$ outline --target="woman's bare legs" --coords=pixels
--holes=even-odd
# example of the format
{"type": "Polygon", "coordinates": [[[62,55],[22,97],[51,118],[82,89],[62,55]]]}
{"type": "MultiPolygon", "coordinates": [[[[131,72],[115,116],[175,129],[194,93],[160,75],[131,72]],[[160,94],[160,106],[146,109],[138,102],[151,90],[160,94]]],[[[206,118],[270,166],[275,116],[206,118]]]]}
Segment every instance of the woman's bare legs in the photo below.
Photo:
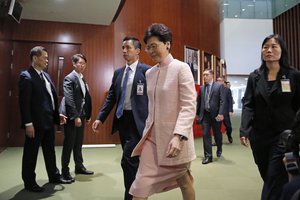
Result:
{"type": "Polygon", "coordinates": [[[187,173],[183,175],[183,176],[178,179],[177,178],[177,182],[181,190],[183,198],[183,200],[195,200],[195,192],[193,184],[193,180],[192,176],[191,176],[189,171],[187,171],[187,173]]]}

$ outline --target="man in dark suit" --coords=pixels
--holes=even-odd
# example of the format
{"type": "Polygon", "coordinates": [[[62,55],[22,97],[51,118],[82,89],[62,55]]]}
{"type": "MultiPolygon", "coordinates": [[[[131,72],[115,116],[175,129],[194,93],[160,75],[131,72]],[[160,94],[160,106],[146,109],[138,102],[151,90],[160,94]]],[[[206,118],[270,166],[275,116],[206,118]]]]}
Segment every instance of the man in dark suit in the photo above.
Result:
{"type": "Polygon", "coordinates": [[[202,125],[203,131],[204,154],[204,158],[201,164],[207,164],[213,161],[211,136],[210,132],[211,128],[212,128],[216,143],[217,147],[217,151],[216,153],[217,157],[221,157],[222,151],[222,141],[221,124],[224,117],[226,106],[224,99],[224,93],[223,95],[224,88],[223,84],[220,84],[216,82],[213,82],[213,70],[207,68],[203,73],[205,85],[201,86],[199,95],[197,99],[197,114],[202,125]]]}
{"type": "Polygon", "coordinates": [[[70,157],[73,149],[73,156],[75,163],[75,174],[85,174],[90,175],[94,173],[93,171],[87,170],[83,164],[82,147],[84,135],[84,128],[85,122],[89,123],[91,116],[91,109],[92,105],[88,87],[86,82],[83,78],[83,73],[86,67],[87,60],[85,56],[81,54],[76,54],[72,56],[72,61],[74,70],[64,78],[63,89],[64,87],[64,95],[63,102],[61,106],[65,105],[66,106],[60,110],[64,110],[67,118],[67,122],[64,126],[64,139],[61,162],[62,162],[62,174],[64,179],[73,182],[76,180],[70,175],[69,165],[70,157]]]}
{"type": "Polygon", "coordinates": [[[126,61],[126,65],[116,70],[114,74],[108,96],[107,96],[104,104],[97,118],[93,124],[93,130],[97,131],[99,124],[104,122],[115,105],[116,105],[116,110],[114,115],[113,128],[112,133],[119,131],[120,139],[123,151],[121,163],[123,171],[125,190],[124,200],[129,200],[133,197],[128,193],[131,185],[135,178],[139,163],[139,157],[131,157],[131,154],[134,148],[139,141],[142,135],[148,113],[148,107],[147,88],[145,74],[150,67],[139,62],[139,55],[141,48],[141,43],[137,38],[129,36],[124,38],[122,47],[123,51],[123,56],[126,61]]]}
{"type": "Polygon", "coordinates": [[[44,188],[39,186],[36,182],[36,176],[35,171],[38,153],[40,144],[42,146],[45,163],[48,176],[50,183],[71,183],[68,181],[63,180],[56,166],[55,149],[55,145],[54,124],[60,124],[60,119],[58,109],[57,95],[53,84],[49,75],[43,71],[48,66],[48,54],[46,48],[39,46],[35,46],[30,53],[30,57],[32,64],[30,68],[21,72],[19,82],[19,100],[21,116],[22,126],[26,131],[22,163],[22,178],[24,182],[25,189],[34,192],[43,192],[44,188]]]}
{"type": "Polygon", "coordinates": [[[217,80],[219,83],[224,85],[224,99],[226,106],[226,110],[224,115],[224,119],[223,122],[226,129],[226,133],[228,140],[228,142],[231,144],[233,142],[232,133],[232,126],[230,117],[232,116],[233,112],[233,99],[231,90],[228,86],[227,88],[227,80],[225,83],[224,78],[220,77],[218,77],[217,80]]]}

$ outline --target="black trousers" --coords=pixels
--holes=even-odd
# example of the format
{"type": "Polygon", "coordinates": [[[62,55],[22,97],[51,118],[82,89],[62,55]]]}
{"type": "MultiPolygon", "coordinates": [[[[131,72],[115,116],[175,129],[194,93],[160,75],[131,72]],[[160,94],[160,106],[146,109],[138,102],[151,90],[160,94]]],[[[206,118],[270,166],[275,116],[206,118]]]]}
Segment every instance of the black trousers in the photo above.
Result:
{"type": "Polygon", "coordinates": [[[70,169],[69,168],[70,159],[72,151],[73,151],[73,156],[75,164],[75,168],[81,169],[80,168],[84,167],[83,163],[82,148],[83,141],[84,135],[85,118],[81,116],[82,126],[78,127],[75,126],[75,121],[73,120],[68,120],[66,124],[64,126],[64,138],[62,154],[61,160],[62,166],[62,174],[64,175],[69,174],[70,169]]]}
{"type": "Polygon", "coordinates": [[[139,157],[131,157],[132,152],[135,147],[138,143],[141,138],[136,126],[132,112],[133,111],[125,111],[124,109],[123,115],[119,120],[119,131],[120,139],[123,151],[121,162],[121,166],[123,171],[124,183],[125,189],[124,200],[131,200],[133,196],[129,194],[129,190],[134,180],[138,169],[139,163],[139,157]]]}
{"type": "Polygon", "coordinates": [[[280,200],[294,200],[292,199],[296,200],[300,199],[300,176],[298,175],[293,175],[293,176],[290,182],[284,185],[282,194],[280,200]]]}
{"type": "Polygon", "coordinates": [[[37,160],[38,153],[40,145],[41,145],[45,163],[47,173],[49,181],[57,179],[60,175],[56,165],[55,146],[55,142],[54,129],[42,130],[35,129],[35,137],[33,138],[25,137],[25,141],[23,150],[22,167],[22,178],[24,182],[25,187],[30,187],[36,184],[36,175],[35,171],[37,160]]]}
{"type": "Polygon", "coordinates": [[[271,143],[262,142],[258,141],[259,142],[253,141],[250,142],[255,162],[257,165],[261,176],[264,182],[262,191],[261,200],[277,200],[280,198],[284,184],[288,182],[288,176],[284,165],[283,160],[285,149],[282,145],[278,145],[276,141],[271,143]]]}
{"type": "Polygon", "coordinates": [[[212,117],[211,116],[209,112],[205,111],[204,114],[202,122],[203,134],[204,152],[205,159],[207,157],[211,158],[213,157],[212,150],[212,140],[210,132],[211,128],[212,128],[215,140],[217,147],[217,151],[222,151],[222,140],[221,125],[222,123],[218,121],[216,121],[216,119],[212,117]]]}
{"type": "Polygon", "coordinates": [[[224,125],[226,128],[226,134],[228,137],[228,138],[232,137],[232,127],[231,120],[229,114],[225,114],[227,115],[224,115],[224,119],[223,121],[224,125]]]}

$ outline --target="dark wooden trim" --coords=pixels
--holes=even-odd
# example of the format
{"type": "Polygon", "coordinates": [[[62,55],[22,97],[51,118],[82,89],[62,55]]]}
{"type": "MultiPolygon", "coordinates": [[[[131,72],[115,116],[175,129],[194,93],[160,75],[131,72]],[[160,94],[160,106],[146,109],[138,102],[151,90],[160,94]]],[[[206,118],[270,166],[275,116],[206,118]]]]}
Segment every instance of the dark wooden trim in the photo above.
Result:
{"type": "Polygon", "coordinates": [[[273,23],[274,33],[276,33],[282,36],[285,41],[286,41],[289,53],[289,59],[290,65],[296,68],[296,69],[300,69],[300,38],[300,4],[299,4],[294,7],[283,13],[275,18],[274,17],[273,23]]]}
{"type": "Polygon", "coordinates": [[[127,0],[121,0],[118,8],[114,17],[112,21],[112,23],[115,22],[119,15],[126,1],[127,0]]]}

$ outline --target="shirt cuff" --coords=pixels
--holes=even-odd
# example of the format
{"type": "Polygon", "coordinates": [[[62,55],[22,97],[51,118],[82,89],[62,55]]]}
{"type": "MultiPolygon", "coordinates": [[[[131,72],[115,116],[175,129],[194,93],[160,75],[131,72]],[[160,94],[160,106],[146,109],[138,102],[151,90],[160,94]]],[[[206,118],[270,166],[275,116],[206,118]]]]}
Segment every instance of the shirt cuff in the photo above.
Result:
{"type": "Polygon", "coordinates": [[[34,125],[33,124],[31,121],[30,123],[26,123],[25,125],[26,127],[34,125]]]}

